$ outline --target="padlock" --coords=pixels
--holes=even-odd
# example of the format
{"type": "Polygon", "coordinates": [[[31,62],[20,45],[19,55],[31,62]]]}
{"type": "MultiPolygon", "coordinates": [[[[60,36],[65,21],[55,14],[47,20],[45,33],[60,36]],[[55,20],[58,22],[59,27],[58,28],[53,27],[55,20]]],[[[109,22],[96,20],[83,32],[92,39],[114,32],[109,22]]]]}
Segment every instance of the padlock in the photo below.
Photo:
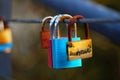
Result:
{"type": "Polygon", "coordinates": [[[45,25],[46,21],[52,19],[54,17],[51,16],[47,16],[49,17],[45,17],[42,22],[42,27],[40,32],[40,36],[41,48],[48,48],[48,41],[50,37],[50,31],[45,29],[45,25]]]}
{"type": "MultiPolygon", "coordinates": [[[[52,58],[52,52],[51,48],[52,50],[51,41],[49,41],[48,46],[49,44],[48,53],[48,64],[49,68],[52,68],[52,61],[53,63],[52,58]]],[[[54,24],[55,23],[57,23],[55,21],[57,17],[59,17],[63,14],[61,14],[54,16],[50,21],[50,34],[54,36],[56,36],[52,33],[55,33],[53,31],[55,27],[54,24]]],[[[58,28],[58,33],[57,31],[58,35],[59,36],[60,36],[59,27],[58,28]]],[[[76,23],[75,26],[75,32],[77,32],[76,29],[77,31],[76,27],[76,23]]],[[[76,37],[76,34],[73,36],[76,37]]],[[[73,17],[69,15],[71,18],[73,17]]]]}
{"type": "Polygon", "coordinates": [[[74,17],[70,19],[70,21],[68,25],[68,38],[69,42],[67,44],[67,48],[68,58],[69,60],[73,60],[80,59],[78,58],[84,59],[92,57],[92,41],[89,34],[91,34],[89,32],[89,28],[88,23],[84,23],[85,25],[85,39],[84,39],[77,41],[72,41],[72,36],[71,38],[72,33],[71,35],[72,30],[71,29],[73,25],[77,19],[83,19],[84,17],[80,15],[78,15],[74,16],[74,17]]]}
{"type": "MultiPolygon", "coordinates": [[[[52,68],[52,63],[53,65],[52,60],[52,50],[51,46],[52,48],[51,44],[52,46],[50,39],[48,42],[48,67],[51,68],[52,68]]],[[[59,16],[61,15],[57,15],[53,17],[50,21],[50,25],[49,29],[50,31],[50,35],[54,35],[53,34],[54,26],[55,21],[58,16],[59,16]]],[[[58,32],[58,34],[59,34],[59,33],[58,32]]],[[[52,36],[50,36],[50,37],[51,37],[52,36]]]]}
{"type": "MultiPolygon", "coordinates": [[[[49,68],[52,68],[52,63],[53,65],[52,61],[53,63],[52,58],[52,45],[51,47],[52,43],[51,45],[51,40],[49,40],[48,45],[49,45],[48,52],[48,64],[49,68]]],[[[56,18],[62,15],[63,14],[61,14],[54,16],[50,21],[50,34],[54,36],[56,36],[52,33],[55,33],[53,31],[55,27],[54,25],[56,18]]],[[[60,37],[60,35],[59,29],[58,27],[58,32],[57,32],[60,37]]],[[[72,16],[71,15],[71,17],[72,17],[72,16]]]]}
{"type": "Polygon", "coordinates": [[[6,22],[2,19],[0,17],[0,21],[4,23],[0,24],[1,25],[5,26],[4,27],[4,29],[0,30],[0,52],[6,52],[4,51],[9,52],[11,50],[12,46],[12,33],[7,23],[8,22],[6,22]]]}
{"type": "MultiPolygon", "coordinates": [[[[71,60],[72,61],[67,60],[66,44],[67,41],[68,43],[68,38],[66,37],[58,37],[57,39],[55,35],[54,37],[54,32],[51,36],[51,41],[50,39],[51,45],[49,48],[53,51],[51,51],[52,53],[52,67],[56,69],[71,68],[77,67],[81,67],[82,65],[82,60],[81,59],[71,60]]],[[[67,16],[63,15],[61,15],[58,17],[57,18],[54,24],[56,25],[55,28],[58,24],[58,22],[62,20],[66,18],[69,19],[67,18],[72,18],[70,16],[66,15],[67,16]],[[57,21],[58,19],[59,21],[57,21]]],[[[72,38],[74,41],[79,40],[81,39],[79,38],[72,38]]],[[[56,31],[54,31],[55,33],[56,36],[56,31]]]]}

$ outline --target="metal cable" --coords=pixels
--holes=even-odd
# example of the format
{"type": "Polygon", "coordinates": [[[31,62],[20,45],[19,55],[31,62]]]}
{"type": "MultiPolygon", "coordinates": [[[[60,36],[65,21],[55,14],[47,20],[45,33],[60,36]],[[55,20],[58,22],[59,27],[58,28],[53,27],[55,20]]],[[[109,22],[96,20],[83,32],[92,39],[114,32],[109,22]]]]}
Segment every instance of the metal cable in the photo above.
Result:
{"type": "MultiPolygon", "coordinates": [[[[78,23],[86,23],[84,22],[93,23],[114,23],[112,22],[116,23],[120,23],[120,18],[106,18],[108,19],[104,18],[98,19],[88,18],[84,18],[86,19],[82,19],[75,21],[78,23]]],[[[43,19],[5,19],[6,22],[11,22],[24,23],[41,23],[43,19]]],[[[69,19],[65,19],[62,21],[60,22],[68,23],[69,21],[69,19]]],[[[47,21],[48,24],[50,21],[47,21]]]]}

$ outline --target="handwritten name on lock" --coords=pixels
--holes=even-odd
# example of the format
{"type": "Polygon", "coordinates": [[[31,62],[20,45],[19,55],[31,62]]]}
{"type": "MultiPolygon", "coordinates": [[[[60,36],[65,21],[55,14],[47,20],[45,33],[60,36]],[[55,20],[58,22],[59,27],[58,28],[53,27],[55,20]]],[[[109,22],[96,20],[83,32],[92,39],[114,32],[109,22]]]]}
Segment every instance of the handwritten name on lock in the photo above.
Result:
{"type": "Polygon", "coordinates": [[[68,55],[70,60],[79,58],[83,58],[82,59],[87,57],[91,57],[92,55],[92,40],[90,39],[88,40],[86,40],[76,41],[70,44],[72,45],[70,47],[68,44],[67,48],[68,46],[68,55]]]}
{"type": "Polygon", "coordinates": [[[68,59],[70,60],[79,59],[77,58],[82,58],[83,59],[92,57],[92,41],[89,36],[89,28],[88,23],[85,23],[85,34],[86,38],[82,40],[77,41],[73,41],[71,40],[71,36],[72,32],[71,34],[71,28],[76,19],[83,19],[84,17],[80,15],[76,15],[78,16],[74,16],[70,21],[69,25],[67,26],[69,26],[68,29],[69,42],[67,43],[67,47],[68,59]]]}

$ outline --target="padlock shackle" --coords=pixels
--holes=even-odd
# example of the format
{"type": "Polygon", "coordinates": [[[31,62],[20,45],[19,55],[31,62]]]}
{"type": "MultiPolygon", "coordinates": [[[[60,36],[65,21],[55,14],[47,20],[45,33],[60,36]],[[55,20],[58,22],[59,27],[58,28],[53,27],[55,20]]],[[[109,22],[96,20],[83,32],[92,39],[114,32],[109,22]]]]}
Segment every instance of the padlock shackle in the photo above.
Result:
{"type": "MultiPolygon", "coordinates": [[[[72,16],[68,14],[62,14],[64,15],[60,15],[60,16],[56,18],[55,25],[54,33],[55,35],[56,33],[55,38],[59,38],[60,37],[59,33],[60,35],[59,30],[59,25],[58,27],[59,22],[63,20],[64,19],[68,19],[72,18],[72,16]]],[[[74,24],[75,28],[75,37],[77,37],[77,32],[76,23],[74,24]]]]}
{"type": "Polygon", "coordinates": [[[56,18],[60,16],[61,14],[54,16],[50,21],[49,27],[50,26],[49,28],[50,32],[50,36],[52,40],[54,37],[53,31],[55,28],[55,26],[54,26],[56,18]]]}
{"type": "Polygon", "coordinates": [[[4,26],[4,30],[5,28],[9,28],[8,24],[9,23],[5,21],[5,17],[4,16],[0,16],[0,21],[3,21],[4,26]]]}
{"type": "MultiPolygon", "coordinates": [[[[73,16],[73,18],[71,18],[69,23],[68,26],[68,41],[71,42],[72,40],[72,27],[73,25],[77,19],[83,19],[85,17],[81,15],[75,15],[77,16],[73,16]]],[[[89,31],[89,26],[87,22],[85,24],[84,22],[85,28],[85,38],[88,39],[90,38],[89,31]]]]}
{"type": "Polygon", "coordinates": [[[45,29],[45,25],[47,21],[52,19],[54,17],[50,16],[45,17],[42,21],[42,29],[40,30],[44,31],[45,29]]]}
{"type": "Polygon", "coordinates": [[[59,22],[63,20],[64,19],[68,19],[72,18],[72,16],[65,14],[62,15],[58,17],[57,18],[55,22],[55,29],[54,30],[55,38],[59,38],[60,37],[59,32],[59,27],[58,26],[59,22]]]}

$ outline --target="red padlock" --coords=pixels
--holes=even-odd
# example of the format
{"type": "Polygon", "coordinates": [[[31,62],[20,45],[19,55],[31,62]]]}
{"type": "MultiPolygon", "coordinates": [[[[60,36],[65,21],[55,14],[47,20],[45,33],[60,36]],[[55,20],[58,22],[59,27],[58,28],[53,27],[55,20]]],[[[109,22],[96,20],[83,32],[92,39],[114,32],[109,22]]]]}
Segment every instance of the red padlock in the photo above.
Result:
{"type": "Polygon", "coordinates": [[[45,25],[46,21],[52,19],[54,17],[51,16],[47,16],[49,17],[45,17],[42,22],[42,27],[40,32],[40,36],[41,48],[48,48],[48,41],[50,37],[50,31],[46,29],[45,30],[45,25]]]}
{"type": "MultiPolygon", "coordinates": [[[[50,40],[48,40],[48,64],[49,68],[52,68],[52,49],[49,47],[53,47],[50,45],[52,44],[50,40]]],[[[50,25],[49,23],[50,27],[50,35],[52,35],[53,34],[54,26],[53,26],[55,22],[55,19],[60,15],[58,15],[54,16],[50,21],[50,25]]]]}

